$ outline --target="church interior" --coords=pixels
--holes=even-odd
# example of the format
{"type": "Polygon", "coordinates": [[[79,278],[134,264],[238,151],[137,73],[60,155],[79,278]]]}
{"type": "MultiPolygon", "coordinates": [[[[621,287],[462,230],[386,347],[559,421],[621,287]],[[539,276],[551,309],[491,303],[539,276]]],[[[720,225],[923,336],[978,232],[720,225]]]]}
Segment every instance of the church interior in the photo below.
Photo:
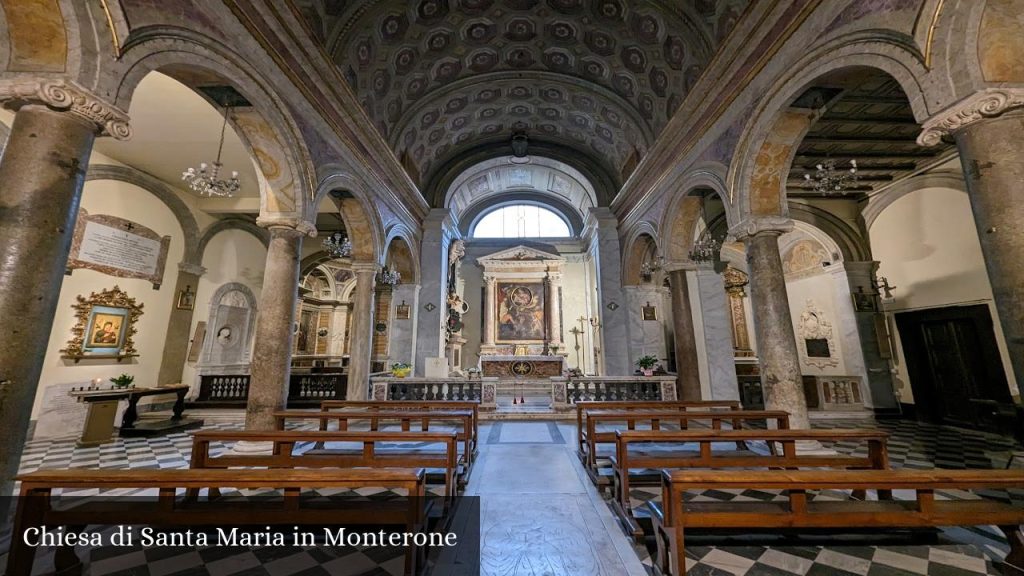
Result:
{"type": "Polygon", "coordinates": [[[0,0],[0,317],[8,329],[0,349],[0,557],[9,574],[224,575],[354,574],[862,576],[1024,574],[1024,146],[1024,1],[994,0],[0,0]],[[35,545],[24,535],[39,526],[110,534],[120,525],[218,527],[218,522],[250,526],[335,525],[460,535],[463,546],[35,545]]]}

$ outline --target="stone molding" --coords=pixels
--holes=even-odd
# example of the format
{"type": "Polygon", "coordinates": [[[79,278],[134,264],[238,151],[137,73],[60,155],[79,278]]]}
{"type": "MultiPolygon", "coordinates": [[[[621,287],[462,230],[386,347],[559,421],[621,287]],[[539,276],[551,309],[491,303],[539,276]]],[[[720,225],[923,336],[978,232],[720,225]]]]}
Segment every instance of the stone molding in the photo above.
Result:
{"type": "Polygon", "coordinates": [[[381,268],[379,264],[372,262],[354,261],[351,265],[352,272],[356,275],[370,273],[375,275],[381,268]]]}
{"type": "Polygon", "coordinates": [[[683,272],[697,270],[698,268],[698,264],[689,260],[672,260],[664,262],[663,269],[666,274],[679,271],[683,272]]]}
{"type": "Polygon", "coordinates": [[[66,111],[73,115],[97,126],[100,135],[105,135],[121,140],[127,140],[132,136],[128,115],[121,109],[108,103],[71,80],[29,78],[0,80],[0,99],[5,107],[15,110],[27,104],[39,103],[60,111],[66,111]]]}
{"type": "Polygon", "coordinates": [[[918,144],[928,147],[939,144],[944,136],[952,135],[957,131],[979,120],[998,116],[1012,109],[1024,107],[1024,88],[989,88],[978,91],[932,117],[923,124],[923,129],[917,140],[918,144]]]}
{"type": "Polygon", "coordinates": [[[178,264],[179,271],[185,273],[192,274],[201,277],[207,272],[206,268],[200,265],[189,262],[185,262],[183,261],[178,264]]]}
{"type": "Polygon", "coordinates": [[[298,218],[265,217],[261,216],[257,218],[256,224],[261,227],[266,228],[272,231],[283,229],[291,229],[305,236],[316,237],[317,231],[314,225],[304,219],[298,218]]]}
{"type": "Polygon", "coordinates": [[[793,230],[795,226],[793,220],[787,217],[777,216],[750,216],[729,229],[729,235],[733,237],[738,241],[743,242],[761,234],[781,235],[793,230]]]}

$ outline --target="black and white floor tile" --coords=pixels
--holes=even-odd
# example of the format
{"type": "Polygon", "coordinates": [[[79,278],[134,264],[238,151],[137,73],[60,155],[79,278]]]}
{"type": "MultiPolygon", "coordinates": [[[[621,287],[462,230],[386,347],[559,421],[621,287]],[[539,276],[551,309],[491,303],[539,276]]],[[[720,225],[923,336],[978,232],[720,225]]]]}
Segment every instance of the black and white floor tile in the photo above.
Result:
{"type": "MultiPolygon", "coordinates": [[[[978,527],[943,530],[934,543],[865,543],[854,540],[820,546],[820,541],[772,541],[744,539],[703,543],[698,539],[688,540],[688,574],[693,575],[901,576],[906,575],[952,576],[999,573],[995,564],[1006,552],[1006,542],[994,527],[978,527]]],[[[91,552],[89,574],[162,576],[254,574],[276,576],[319,574],[385,575],[402,573],[401,552],[371,549],[346,551],[228,548],[195,549],[189,548],[136,549],[108,548],[91,552]]],[[[906,421],[882,421],[870,424],[890,431],[889,458],[895,467],[922,468],[1003,468],[1011,451],[1021,449],[1013,440],[991,435],[906,421]]],[[[190,435],[185,433],[149,439],[118,439],[101,447],[77,448],[73,438],[28,442],[23,458],[21,472],[47,468],[187,468],[191,446],[190,435]]],[[[490,445],[509,451],[534,443],[543,454],[533,466],[546,466],[555,449],[569,461],[566,465],[580,466],[574,455],[573,426],[543,421],[518,422],[505,421],[481,424],[481,453],[490,445]]],[[[757,491],[703,493],[697,497],[715,500],[772,499],[779,495],[757,491]]],[[[630,492],[634,506],[640,507],[658,491],[638,486],[630,492]]],[[[814,422],[821,427],[865,427],[865,421],[814,422]]],[[[206,427],[228,430],[241,428],[241,421],[212,424],[206,427]]],[[[832,448],[851,454],[861,449],[860,445],[837,443],[832,448]]],[[[639,546],[636,551],[647,570],[653,570],[647,550],[639,546]]],[[[817,498],[843,498],[843,493],[825,493],[817,498]]],[[[942,495],[950,498],[965,497],[952,492],[942,495]]],[[[214,446],[214,454],[229,446],[214,446]]]]}

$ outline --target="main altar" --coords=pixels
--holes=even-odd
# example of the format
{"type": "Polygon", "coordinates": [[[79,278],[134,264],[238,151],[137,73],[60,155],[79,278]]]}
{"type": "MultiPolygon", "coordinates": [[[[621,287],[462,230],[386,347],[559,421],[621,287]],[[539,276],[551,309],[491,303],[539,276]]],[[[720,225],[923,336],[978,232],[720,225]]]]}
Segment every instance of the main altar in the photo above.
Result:
{"type": "Polygon", "coordinates": [[[482,268],[484,281],[483,324],[480,352],[480,368],[482,375],[503,378],[544,378],[563,375],[565,368],[562,335],[562,300],[561,281],[566,260],[561,256],[526,246],[520,245],[477,259],[477,264],[482,268]]]}
{"type": "Polygon", "coordinates": [[[565,364],[565,358],[559,355],[489,355],[480,358],[482,376],[525,378],[537,378],[556,377],[564,374],[565,364]]]}

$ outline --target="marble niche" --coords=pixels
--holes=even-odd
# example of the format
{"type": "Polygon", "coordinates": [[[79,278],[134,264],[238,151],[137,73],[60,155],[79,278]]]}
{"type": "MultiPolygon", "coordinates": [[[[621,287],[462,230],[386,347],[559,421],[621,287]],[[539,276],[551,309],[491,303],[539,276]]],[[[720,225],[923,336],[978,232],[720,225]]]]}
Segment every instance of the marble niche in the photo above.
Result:
{"type": "MultiPolygon", "coordinates": [[[[197,375],[200,379],[204,375],[240,375],[249,373],[256,311],[256,297],[246,285],[239,283],[229,283],[221,285],[211,298],[205,339],[202,345],[202,351],[197,368],[197,375]]],[[[199,383],[195,382],[196,391],[199,383]]]]}

